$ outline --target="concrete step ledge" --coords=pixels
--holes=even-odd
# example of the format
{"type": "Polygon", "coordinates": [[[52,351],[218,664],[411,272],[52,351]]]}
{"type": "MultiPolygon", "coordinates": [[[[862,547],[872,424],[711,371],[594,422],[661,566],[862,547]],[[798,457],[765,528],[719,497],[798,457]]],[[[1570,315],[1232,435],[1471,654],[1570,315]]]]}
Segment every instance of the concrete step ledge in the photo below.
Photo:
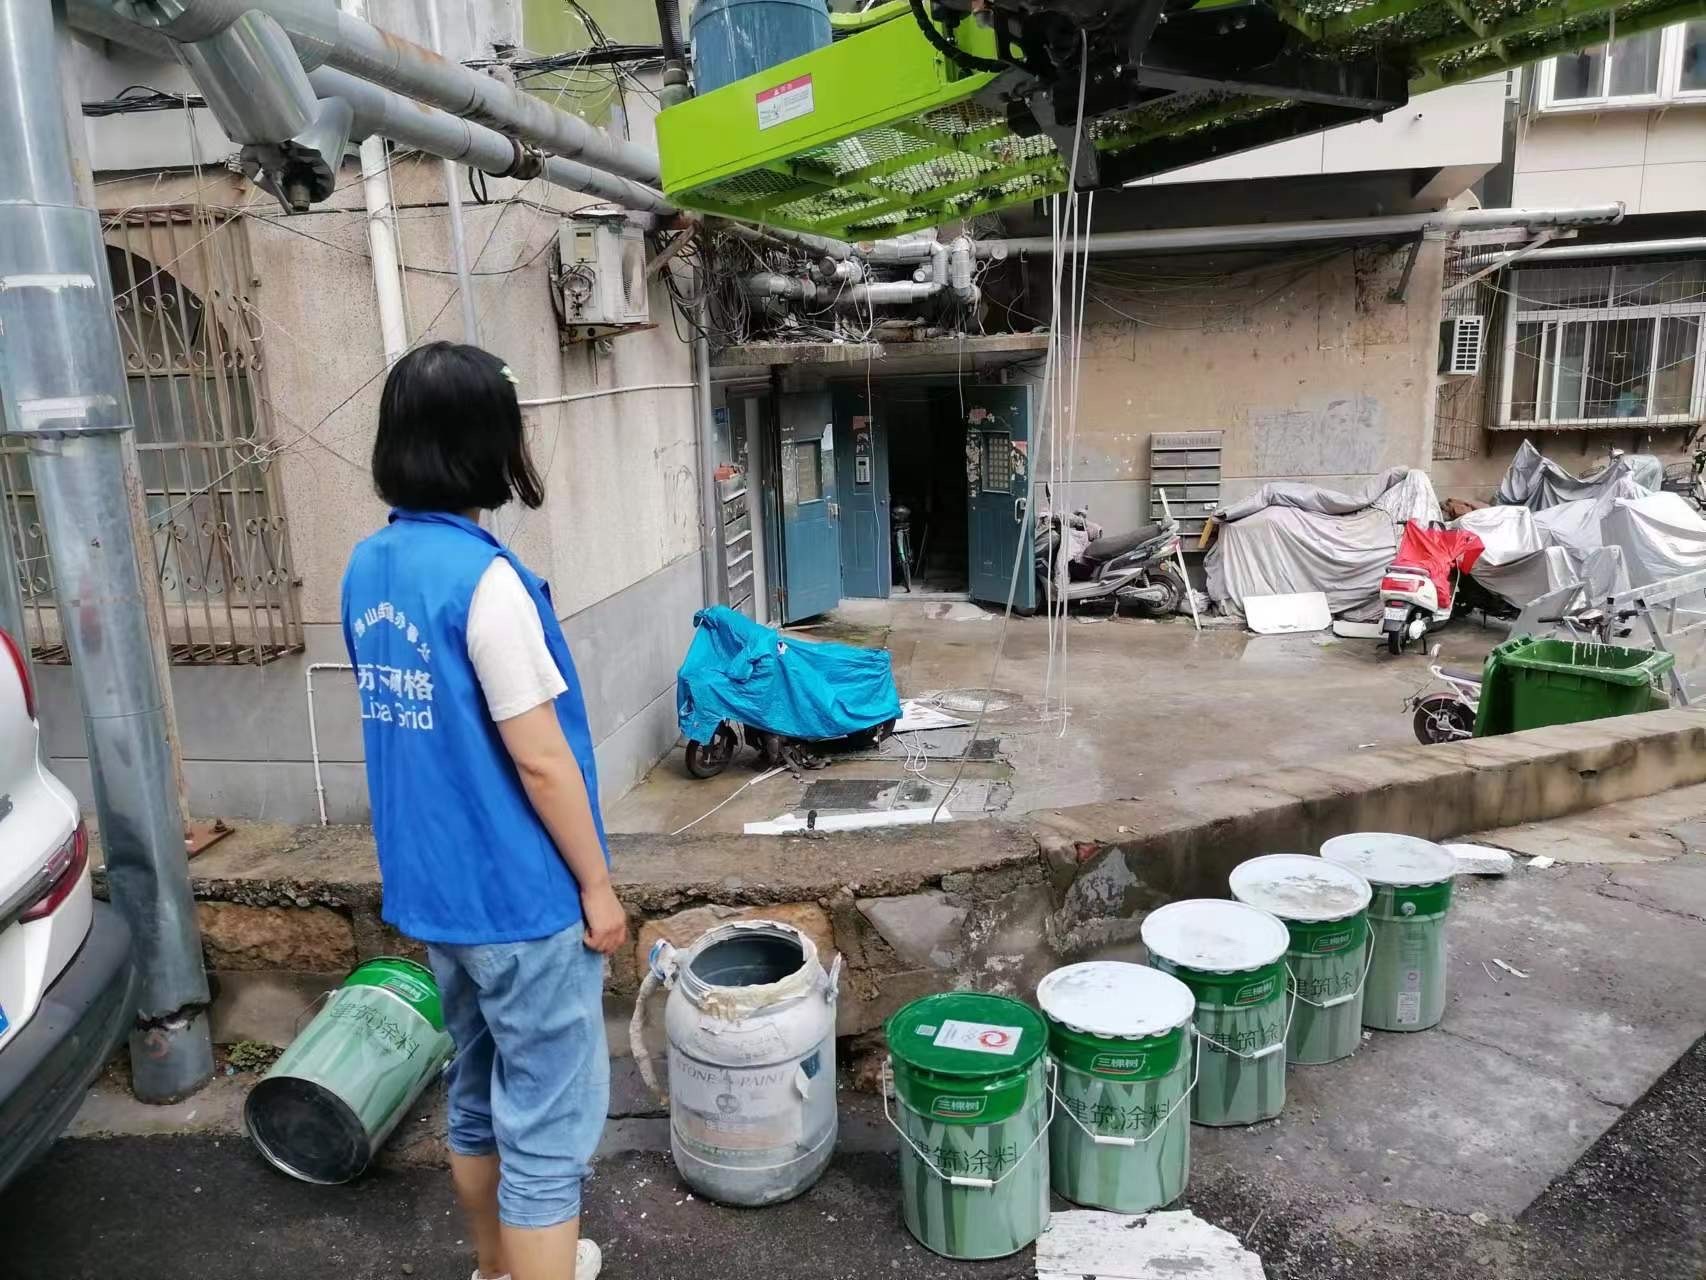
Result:
{"type": "MultiPolygon", "coordinates": [[[[1023,823],[979,821],[881,831],[782,837],[617,835],[611,838],[616,890],[630,912],[636,942],[611,962],[606,1015],[618,1048],[646,946],[659,935],[684,943],[720,918],[757,915],[784,917],[847,960],[838,1031],[866,1036],[907,999],[959,986],[1029,996],[1040,976],[1063,962],[1102,956],[1137,959],[1137,923],[1155,905],[1184,896],[1224,896],[1227,874],[1240,860],[1271,851],[1313,852],[1330,836],[1357,830],[1396,830],[1438,839],[1545,820],[1706,781],[1706,710],[1676,709],[1442,746],[1374,749],[1307,767],[1273,771],[1141,799],[1115,801],[1031,814],[1023,823]]],[[[315,995],[361,958],[422,950],[381,921],[378,871],[369,828],[249,826],[191,862],[209,962],[220,978],[215,1020],[222,1038],[288,1042],[315,995]]]]}

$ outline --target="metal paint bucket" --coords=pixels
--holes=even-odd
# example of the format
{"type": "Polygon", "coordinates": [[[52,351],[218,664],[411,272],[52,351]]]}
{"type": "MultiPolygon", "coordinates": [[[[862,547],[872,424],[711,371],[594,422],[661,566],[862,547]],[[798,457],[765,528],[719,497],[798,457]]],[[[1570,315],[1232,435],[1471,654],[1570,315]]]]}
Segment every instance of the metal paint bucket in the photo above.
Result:
{"type": "Polygon", "coordinates": [[[1290,936],[1282,922],[1268,913],[1240,903],[1215,899],[1194,899],[1172,903],[1151,913],[1141,925],[1141,936],[1155,967],[1184,981],[1196,998],[1197,1051],[1202,1055],[1192,1103],[1192,1122],[1212,1126],[1246,1125],[1274,1117],[1282,1111],[1285,1098],[1285,1046],[1294,1002],[1289,998],[1285,961],[1290,936]]]}
{"type": "Polygon", "coordinates": [[[451,1056],[452,1040],[445,1030],[438,988],[430,971],[410,960],[386,957],[366,961],[352,972],[249,1094],[244,1109],[245,1128],[267,1161],[302,1181],[323,1184],[344,1183],[360,1174],[422,1090],[441,1072],[451,1056]]]}
{"type": "Polygon", "coordinates": [[[1036,999],[1048,1021],[1050,1052],[1056,1068],[1056,1101],[1050,1129],[1050,1167],[1053,1190],[1077,1205],[1135,1214],[1168,1205],[1184,1194],[1189,1172],[1190,1115],[1184,1105],[1192,1089],[1192,1025],[1196,999],[1185,984],[1151,967],[1116,962],[1088,962],[1052,971],[1039,986],[1036,999]]]}
{"type": "Polygon", "coordinates": [[[1363,1025],[1380,1030],[1410,1032],[1430,1028],[1441,1020],[1445,1006],[1448,969],[1446,927],[1456,863],[1451,853],[1435,843],[1406,835],[1387,833],[1356,833],[1330,839],[1322,846],[1322,857],[1359,873],[1373,885],[1374,896],[1368,912],[1373,937],[1363,1010],[1363,1025]]]}
{"type": "Polygon", "coordinates": [[[984,1259],[1008,1256],[1032,1244],[1049,1222],[1048,1126],[1047,1027],[1040,1015],[1017,1001],[997,996],[961,992],[923,997],[899,1009],[886,1023],[891,1078],[883,1083],[884,1113],[901,1137],[900,1158],[903,1221],[924,1247],[952,1259],[984,1259]],[[891,1083],[898,1106],[898,1116],[888,1108],[891,1083]]]}
{"type": "Polygon", "coordinates": [[[1252,859],[1235,868],[1228,881],[1235,899],[1282,919],[1291,937],[1287,960],[1296,1007],[1287,1039],[1287,1062],[1294,1064],[1326,1064],[1352,1055],[1361,1043],[1364,988],[1370,964],[1367,912],[1373,894],[1370,884],[1354,871],[1319,857],[1278,853],[1252,859]]]}
{"type": "Polygon", "coordinates": [[[788,1200],[810,1189],[826,1167],[834,1150],[837,1128],[835,1028],[840,957],[825,974],[812,940],[792,925],[760,920],[730,922],[707,931],[684,953],[661,941],[652,950],[650,970],[672,987],[666,1008],[672,1155],[682,1178],[700,1194],[725,1204],[749,1208],[788,1200]]]}

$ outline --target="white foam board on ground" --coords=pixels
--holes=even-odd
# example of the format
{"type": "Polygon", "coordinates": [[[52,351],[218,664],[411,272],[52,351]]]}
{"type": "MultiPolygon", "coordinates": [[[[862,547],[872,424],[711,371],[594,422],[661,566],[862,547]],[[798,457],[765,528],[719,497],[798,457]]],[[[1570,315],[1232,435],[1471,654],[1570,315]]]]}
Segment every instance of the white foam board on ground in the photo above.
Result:
{"type": "Polygon", "coordinates": [[[1332,627],[1333,634],[1342,638],[1369,639],[1380,639],[1383,633],[1381,622],[1359,622],[1341,618],[1333,620],[1332,627]]]}
{"type": "Polygon", "coordinates": [[[1134,1216],[1088,1210],[1056,1213],[1037,1242],[1035,1263],[1038,1280],[1082,1280],[1091,1277],[1106,1280],[1267,1280],[1260,1257],[1244,1249],[1234,1235],[1199,1218],[1189,1211],[1157,1212],[1134,1216]]]}
{"type": "Polygon", "coordinates": [[[1246,597],[1242,601],[1247,624],[1251,630],[1259,634],[1281,634],[1329,630],[1333,620],[1326,595],[1323,591],[1246,597]]]}
{"type": "Polygon", "coordinates": [[[748,822],[743,827],[743,834],[771,835],[799,833],[807,830],[828,831],[861,830],[893,826],[926,825],[934,822],[953,822],[953,815],[945,806],[937,815],[931,806],[916,808],[820,815],[809,829],[806,816],[788,813],[771,820],[748,822]]]}
{"type": "Polygon", "coordinates": [[[902,716],[896,720],[892,733],[902,733],[966,726],[971,722],[914,699],[907,699],[902,702],[902,716]]]}
{"type": "Polygon", "coordinates": [[[1460,843],[1448,843],[1443,846],[1455,857],[1457,864],[1457,874],[1492,875],[1505,875],[1514,869],[1515,861],[1511,854],[1503,850],[1484,845],[1460,843]]]}

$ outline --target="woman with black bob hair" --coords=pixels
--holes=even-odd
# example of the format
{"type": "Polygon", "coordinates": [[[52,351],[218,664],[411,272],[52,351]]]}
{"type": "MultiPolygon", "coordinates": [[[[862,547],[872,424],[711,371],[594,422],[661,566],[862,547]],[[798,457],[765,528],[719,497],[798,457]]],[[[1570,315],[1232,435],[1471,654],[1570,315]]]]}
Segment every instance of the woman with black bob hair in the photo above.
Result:
{"type": "Polygon", "coordinates": [[[342,624],[357,681],[385,920],[425,945],[456,1051],[448,1077],[452,1178],[477,1246],[476,1280],[595,1280],[601,1264],[597,1245],[579,1239],[580,1189],[608,1111],[609,1066],[602,1013],[604,959],[627,941],[626,914],[611,888],[592,744],[577,674],[546,586],[478,522],[480,513],[516,500],[537,509],[545,495],[528,453],[513,374],[499,358],[474,346],[435,342],[408,353],[390,371],[383,392],[371,468],[378,493],[393,507],[387,526],[356,546],[343,582],[342,624]]]}

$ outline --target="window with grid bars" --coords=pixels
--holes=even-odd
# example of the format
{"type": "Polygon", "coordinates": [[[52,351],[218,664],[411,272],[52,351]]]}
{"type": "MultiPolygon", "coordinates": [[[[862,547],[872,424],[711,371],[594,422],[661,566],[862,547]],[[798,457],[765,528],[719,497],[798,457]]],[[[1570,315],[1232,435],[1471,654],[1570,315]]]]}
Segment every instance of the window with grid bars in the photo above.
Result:
{"type": "MultiPolygon", "coordinates": [[[[129,210],[107,218],[104,230],[136,443],[139,473],[168,643],[174,664],[263,663],[304,648],[278,479],[264,447],[271,435],[263,354],[249,294],[254,277],[241,218],[198,205],[129,210]]],[[[66,662],[53,574],[22,443],[14,440],[0,451],[0,517],[9,521],[23,589],[27,638],[39,662],[66,662]]]]}
{"type": "Polygon", "coordinates": [[[1501,426],[1549,425],[1579,427],[1639,425],[1691,425],[1706,414],[1706,259],[1671,259],[1617,264],[1522,268],[1511,272],[1501,426]]]}

